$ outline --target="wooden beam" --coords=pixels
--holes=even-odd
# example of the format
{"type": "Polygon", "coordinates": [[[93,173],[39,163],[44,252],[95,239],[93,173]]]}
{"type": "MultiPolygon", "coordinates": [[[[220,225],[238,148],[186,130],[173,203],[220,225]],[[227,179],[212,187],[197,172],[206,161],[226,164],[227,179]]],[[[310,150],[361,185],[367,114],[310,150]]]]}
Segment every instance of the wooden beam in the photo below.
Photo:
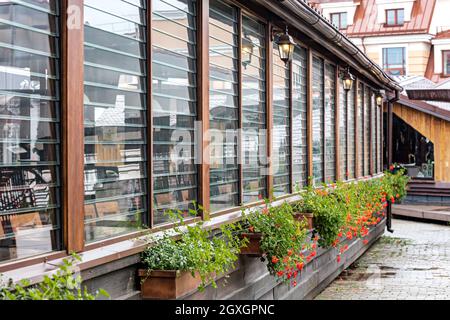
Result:
{"type": "Polygon", "coordinates": [[[63,0],[61,16],[62,26],[62,101],[62,162],[61,166],[63,187],[63,218],[64,239],[66,248],[69,253],[82,251],[84,247],[84,27],[83,22],[84,0],[63,0]]]}
{"type": "Polygon", "coordinates": [[[313,94],[312,90],[313,82],[313,56],[312,51],[308,48],[307,55],[308,53],[307,66],[307,143],[308,153],[307,151],[308,179],[310,184],[313,184],[314,182],[312,178],[313,176],[313,136],[312,138],[313,130],[313,94]]]}
{"type": "Polygon", "coordinates": [[[336,181],[342,180],[341,169],[340,157],[341,153],[340,144],[340,113],[342,106],[340,106],[340,97],[339,74],[339,67],[337,64],[336,69],[335,80],[335,146],[336,176],[336,181]]]}
{"type": "Polygon", "coordinates": [[[152,17],[153,19],[152,10],[152,0],[146,0],[147,8],[147,58],[146,62],[147,70],[147,176],[148,200],[147,198],[148,206],[148,220],[150,229],[154,227],[154,200],[153,196],[154,192],[153,163],[153,155],[154,151],[153,144],[153,104],[152,106],[153,97],[152,60],[153,54],[152,45],[152,28],[153,24],[152,17]]]}
{"type": "Polygon", "coordinates": [[[273,42],[271,34],[272,32],[272,24],[268,23],[266,27],[266,106],[267,110],[266,114],[267,130],[267,174],[267,187],[268,197],[272,199],[274,183],[273,176],[273,163],[272,159],[273,153],[273,124],[274,126],[273,117],[273,51],[273,42]]]}
{"type": "Polygon", "coordinates": [[[198,104],[197,108],[198,114],[198,119],[201,124],[197,129],[201,131],[199,134],[201,139],[200,148],[198,152],[200,159],[200,164],[198,165],[199,175],[199,190],[198,201],[203,207],[202,218],[209,221],[210,215],[210,155],[209,150],[210,138],[208,133],[210,128],[209,103],[209,15],[209,0],[198,1],[198,13],[199,13],[197,34],[198,72],[198,83],[197,94],[198,104]]]}

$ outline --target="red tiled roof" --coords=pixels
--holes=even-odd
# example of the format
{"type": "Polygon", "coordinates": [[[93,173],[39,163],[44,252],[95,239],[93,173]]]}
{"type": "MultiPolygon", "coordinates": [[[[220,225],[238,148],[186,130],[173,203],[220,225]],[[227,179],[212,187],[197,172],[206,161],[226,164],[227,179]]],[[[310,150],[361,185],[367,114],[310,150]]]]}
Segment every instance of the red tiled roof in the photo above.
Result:
{"type": "MultiPolygon", "coordinates": [[[[377,23],[378,8],[377,10],[376,0],[361,0],[353,2],[360,2],[355,14],[354,20],[354,24],[348,27],[348,28],[344,33],[351,37],[388,35],[397,34],[427,33],[429,30],[436,2],[436,0],[415,0],[411,15],[411,20],[405,23],[404,25],[396,27],[387,27],[383,24],[377,23]]],[[[338,2],[332,0],[312,0],[313,3],[321,3],[338,2]]]]}
{"type": "Polygon", "coordinates": [[[437,33],[435,37],[433,38],[436,39],[450,39],[450,30],[445,30],[447,31],[444,31],[437,33]]]}

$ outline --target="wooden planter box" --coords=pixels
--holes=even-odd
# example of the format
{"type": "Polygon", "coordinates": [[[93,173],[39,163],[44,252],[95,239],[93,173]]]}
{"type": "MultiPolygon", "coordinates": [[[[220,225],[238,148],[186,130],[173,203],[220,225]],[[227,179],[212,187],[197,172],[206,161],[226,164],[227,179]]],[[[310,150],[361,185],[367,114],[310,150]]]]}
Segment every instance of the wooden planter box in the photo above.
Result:
{"type": "Polygon", "coordinates": [[[162,299],[167,300],[180,298],[191,292],[195,291],[201,285],[201,280],[199,276],[193,277],[190,272],[182,271],[152,271],[149,275],[147,270],[141,269],[137,273],[141,279],[141,295],[143,299],[152,299],[157,300],[162,299]]]}
{"type": "Polygon", "coordinates": [[[241,248],[241,254],[244,255],[256,257],[261,257],[265,254],[264,253],[261,249],[260,242],[261,244],[262,234],[260,233],[242,233],[241,237],[249,239],[249,242],[246,247],[241,248]]]}
{"type": "Polygon", "coordinates": [[[306,218],[308,222],[308,226],[309,230],[315,229],[314,228],[314,215],[311,213],[295,213],[294,215],[294,219],[301,222],[302,221],[306,218]]]}

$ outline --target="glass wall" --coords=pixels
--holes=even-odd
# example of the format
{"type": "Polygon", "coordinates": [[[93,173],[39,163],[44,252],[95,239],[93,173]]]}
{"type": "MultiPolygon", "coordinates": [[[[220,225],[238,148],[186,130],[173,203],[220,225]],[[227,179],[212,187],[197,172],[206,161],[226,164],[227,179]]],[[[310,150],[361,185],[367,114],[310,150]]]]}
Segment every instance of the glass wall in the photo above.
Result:
{"type": "Polygon", "coordinates": [[[274,194],[276,196],[288,195],[291,191],[291,182],[290,178],[291,162],[291,127],[290,92],[290,73],[289,64],[287,65],[282,61],[279,55],[278,46],[274,43],[273,54],[273,150],[272,154],[273,156],[274,194]]]}
{"type": "Polygon", "coordinates": [[[197,201],[197,168],[194,157],[194,130],[197,117],[197,64],[196,2],[189,0],[152,0],[152,97],[153,137],[153,186],[154,190],[153,201],[153,224],[158,225],[167,222],[168,218],[163,213],[169,209],[177,209],[182,211],[187,215],[188,210],[194,208],[193,201],[197,201]]]}
{"type": "Polygon", "coordinates": [[[213,212],[238,206],[240,202],[240,175],[238,159],[238,138],[237,134],[239,127],[239,35],[238,12],[236,8],[228,5],[221,1],[212,0],[210,4],[209,30],[210,34],[210,112],[211,156],[210,175],[211,211],[213,212]]]}
{"type": "Polygon", "coordinates": [[[59,1],[46,1],[30,0],[17,2],[2,2],[0,12],[0,175],[0,263],[9,260],[21,259],[61,249],[60,188],[60,100],[59,1]]]}
{"type": "Polygon", "coordinates": [[[355,132],[356,134],[355,127],[356,123],[355,122],[355,86],[353,86],[351,90],[347,93],[348,107],[348,172],[347,170],[348,175],[347,179],[355,179],[356,167],[356,149],[355,132]]]}
{"type": "Polygon", "coordinates": [[[340,142],[339,140],[340,148],[340,167],[341,175],[338,179],[344,181],[349,179],[348,164],[348,121],[348,93],[344,90],[343,81],[340,81],[339,88],[339,101],[340,105],[339,112],[339,122],[340,142]]]}
{"type": "Polygon", "coordinates": [[[147,164],[146,141],[147,132],[146,125],[146,44],[145,5],[139,1],[130,2],[117,0],[84,0],[85,46],[85,79],[84,86],[85,122],[85,234],[87,243],[138,230],[146,222],[147,208],[146,168],[147,164]]]}
{"type": "Polygon", "coordinates": [[[292,66],[293,70],[293,86],[292,90],[293,98],[293,120],[293,135],[292,139],[293,149],[293,177],[295,185],[301,187],[306,186],[308,182],[307,155],[308,151],[307,144],[307,50],[301,47],[296,46],[294,53],[292,66]]]}
{"type": "Polygon", "coordinates": [[[322,59],[313,56],[313,86],[312,91],[313,97],[313,113],[312,117],[313,121],[313,133],[312,131],[313,139],[313,180],[316,185],[321,184],[324,180],[324,64],[322,59]]]}
{"type": "Polygon", "coordinates": [[[242,37],[241,42],[243,47],[241,55],[242,89],[242,144],[243,152],[242,156],[243,186],[243,202],[248,203],[258,201],[260,197],[267,198],[267,182],[266,165],[267,161],[266,108],[266,36],[265,25],[254,20],[244,15],[242,18],[242,37]]]}
{"type": "Polygon", "coordinates": [[[326,64],[325,83],[325,166],[326,170],[325,175],[325,182],[330,183],[334,183],[336,180],[336,124],[335,118],[336,114],[336,67],[331,64],[326,64]]]}

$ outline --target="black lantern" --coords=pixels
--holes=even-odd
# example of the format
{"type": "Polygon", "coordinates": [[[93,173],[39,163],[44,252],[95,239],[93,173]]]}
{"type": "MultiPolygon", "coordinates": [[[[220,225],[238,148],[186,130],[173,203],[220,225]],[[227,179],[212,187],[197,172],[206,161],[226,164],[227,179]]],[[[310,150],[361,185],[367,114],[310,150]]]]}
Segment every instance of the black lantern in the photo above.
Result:
{"type": "Polygon", "coordinates": [[[252,40],[247,37],[249,36],[244,35],[244,37],[242,39],[242,49],[241,47],[242,55],[242,63],[245,69],[248,65],[250,65],[252,60],[254,47],[255,47],[252,40]]]}
{"type": "Polygon", "coordinates": [[[351,90],[353,86],[354,80],[355,82],[355,78],[350,72],[350,68],[347,68],[347,69],[343,77],[343,82],[344,90],[348,91],[347,92],[351,90]]]}
{"type": "Polygon", "coordinates": [[[293,54],[295,47],[295,43],[292,37],[288,33],[288,28],[286,25],[286,30],[284,34],[280,34],[278,37],[277,43],[281,60],[286,64],[290,62],[292,60],[293,54]]]}

